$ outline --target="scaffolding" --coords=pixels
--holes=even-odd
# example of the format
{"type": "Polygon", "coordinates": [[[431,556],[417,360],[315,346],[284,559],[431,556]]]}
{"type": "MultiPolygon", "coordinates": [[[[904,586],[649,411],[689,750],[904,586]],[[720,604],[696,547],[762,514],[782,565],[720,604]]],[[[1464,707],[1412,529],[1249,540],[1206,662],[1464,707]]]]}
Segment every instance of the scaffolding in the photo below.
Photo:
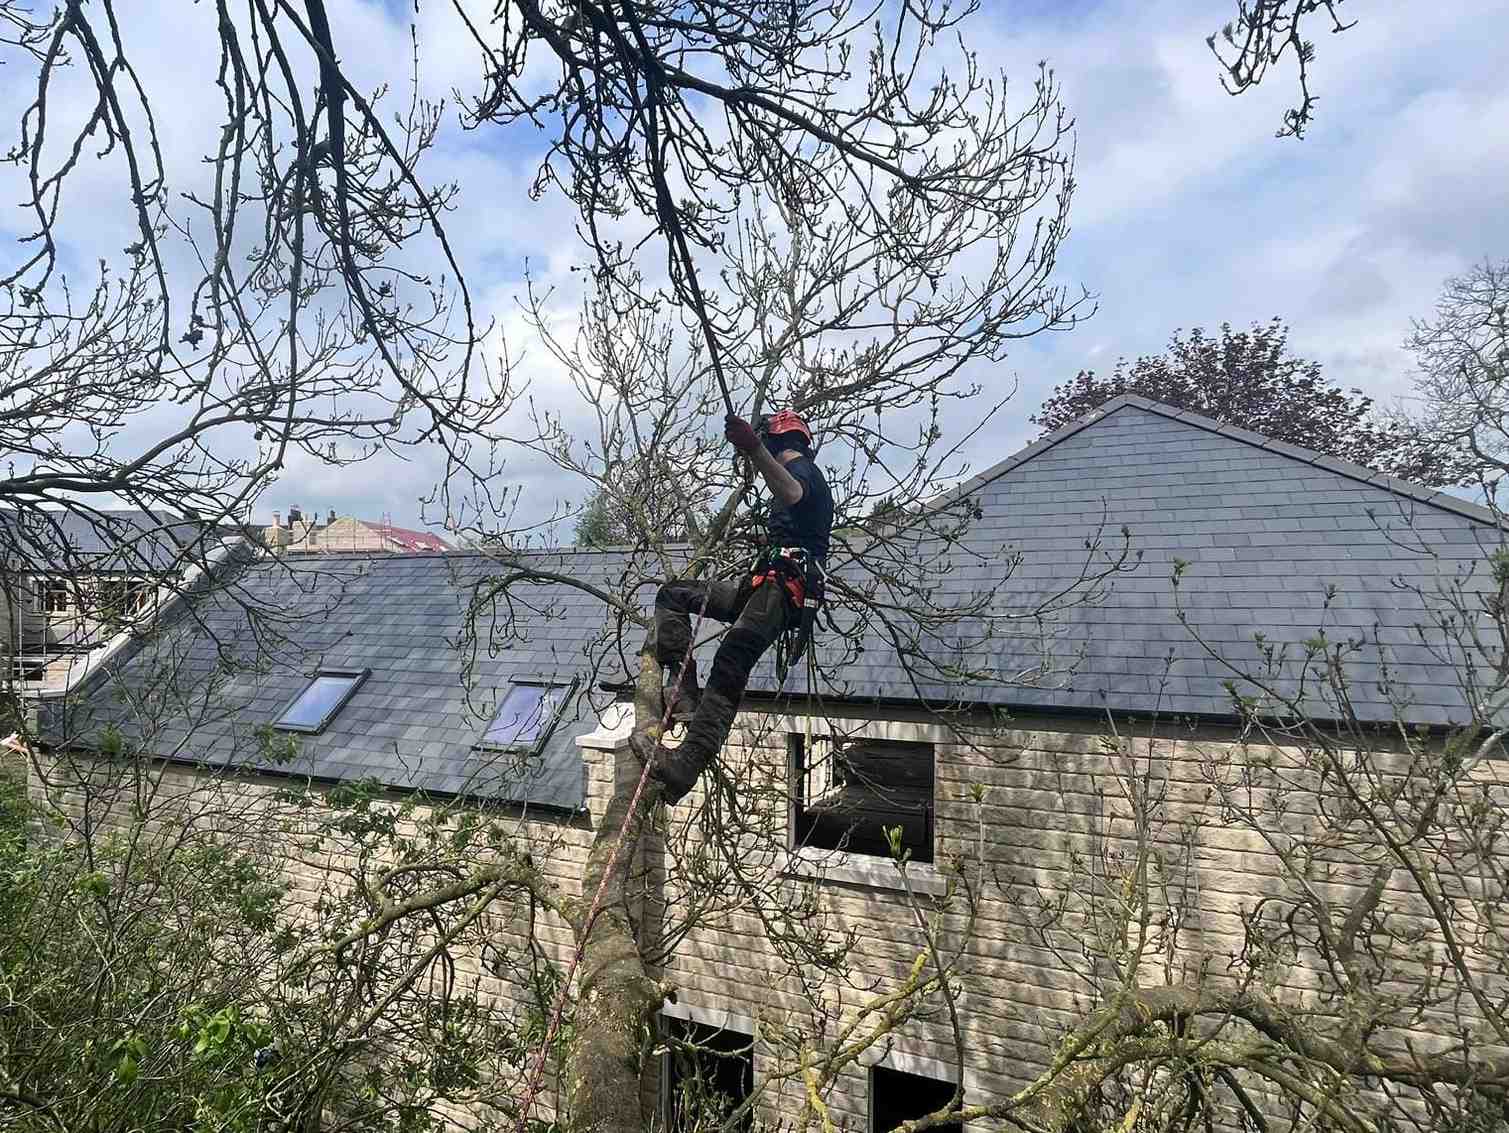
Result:
{"type": "Polygon", "coordinates": [[[76,663],[123,630],[151,614],[156,598],[156,580],[139,574],[105,573],[80,577],[43,573],[9,575],[4,594],[8,615],[7,653],[11,680],[27,688],[62,686],[76,663]]]}

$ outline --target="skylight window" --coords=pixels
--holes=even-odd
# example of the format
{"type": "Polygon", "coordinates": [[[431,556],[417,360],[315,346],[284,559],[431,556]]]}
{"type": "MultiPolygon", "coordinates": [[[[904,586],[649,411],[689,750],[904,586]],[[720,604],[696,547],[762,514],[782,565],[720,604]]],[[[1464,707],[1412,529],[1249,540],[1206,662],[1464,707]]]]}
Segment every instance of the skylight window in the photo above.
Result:
{"type": "Polygon", "coordinates": [[[324,728],[355,692],[369,674],[370,670],[337,670],[321,669],[313,679],[284,709],[274,723],[275,727],[284,730],[317,734],[324,728]]]}
{"type": "Polygon", "coordinates": [[[512,682],[504,695],[492,720],[478,746],[492,749],[515,750],[535,747],[544,740],[559,714],[571,686],[541,682],[512,682]]]}

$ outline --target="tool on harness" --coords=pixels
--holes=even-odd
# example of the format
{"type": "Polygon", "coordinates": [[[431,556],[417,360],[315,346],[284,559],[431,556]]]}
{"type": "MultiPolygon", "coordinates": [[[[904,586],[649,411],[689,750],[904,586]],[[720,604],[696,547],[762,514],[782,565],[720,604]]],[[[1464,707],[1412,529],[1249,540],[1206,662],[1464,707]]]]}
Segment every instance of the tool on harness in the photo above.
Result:
{"type": "Polygon", "coordinates": [[[791,664],[800,659],[810,643],[825,596],[824,571],[804,547],[783,547],[766,553],[756,563],[751,580],[752,589],[766,583],[782,586],[792,606],[799,615],[777,642],[776,665],[778,678],[784,683],[791,664]]]}

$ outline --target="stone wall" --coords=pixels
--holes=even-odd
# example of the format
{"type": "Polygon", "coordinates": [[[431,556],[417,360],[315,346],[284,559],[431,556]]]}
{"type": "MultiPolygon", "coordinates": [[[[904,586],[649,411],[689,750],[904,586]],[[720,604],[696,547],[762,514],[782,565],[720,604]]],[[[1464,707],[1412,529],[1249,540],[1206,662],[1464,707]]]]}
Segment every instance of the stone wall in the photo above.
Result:
{"type": "MultiPolygon", "coordinates": [[[[663,1014],[762,1036],[755,1048],[755,1081],[767,1084],[760,1111],[769,1120],[793,1114],[805,1090],[787,1051],[771,1040],[784,1027],[809,1031],[820,1016],[832,1037],[929,960],[915,911],[934,918],[941,947],[962,950],[959,1021],[966,1057],[959,1063],[946,1013],[907,1021],[844,1071],[827,1101],[837,1128],[868,1129],[869,1065],[962,1083],[969,1105],[1001,1099],[1027,1086],[1045,1067],[1060,1036],[1102,1001],[1110,981],[1105,957],[1140,951],[1140,986],[1232,987],[1231,961],[1248,942],[1243,919],[1264,897],[1292,896],[1300,884],[1347,910],[1363,894],[1370,872],[1350,850],[1313,860],[1302,883],[1285,854],[1316,821],[1313,798],[1294,788],[1310,772],[1304,751],[1243,742],[1231,729],[1205,727],[1112,735],[1105,724],[1062,717],[1016,718],[1003,727],[846,710],[811,727],[874,738],[931,742],[935,751],[936,861],[909,865],[910,900],[895,865],[879,858],[801,850],[790,845],[789,736],[806,734],[806,719],[746,712],[721,762],[741,787],[737,815],[726,793],[715,802],[736,830],[723,850],[708,852],[701,816],[704,785],[667,816],[644,860],[644,943],[669,953],[655,973],[677,990],[663,1014]],[[857,934],[850,967],[842,979],[802,969],[781,956],[749,896],[718,862],[731,860],[774,903],[857,934]],[[1256,813],[1285,798],[1270,828],[1255,829],[1221,806],[1219,787],[1241,782],[1256,813]],[[722,874],[718,899],[689,904],[680,872],[694,859],[722,874]],[[955,897],[945,913],[934,904],[960,869],[980,894],[972,923],[955,897]],[[1148,923],[1127,914],[1127,881],[1140,859],[1148,864],[1148,923]]],[[[519,816],[516,831],[564,894],[578,894],[585,853],[614,783],[631,784],[639,773],[618,729],[583,738],[589,769],[589,814],[578,822],[519,816]]],[[[205,779],[186,769],[164,772],[165,792],[202,805],[214,791],[233,797],[235,821],[255,826],[260,800],[279,785],[272,779],[205,779]]],[[[107,798],[73,778],[32,786],[47,793],[74,823],[130,822],[129,798],[107,798]]],[[[1315,1003],[1325,967],[1312,950],[1274,963],[1271,986],[1291,1004],[1315,1003]]],[[[325,870],[344,863],[291,856],[286,863],[299,900],[314,901],[325,870]]],[[[1396,876],[1384,899],[1399,923],[1424,922],[1419,888],[1396,876]]],[[[538,933],[548,955],[563,965],[572,953],[569,930],[546,919],[538,933]]],[[[1482,931],[1467,887],[1443,881],[1464,933],[1482,931]]],[[[487,976],[474,958],[465,962],[494,996],[517,999],[517,989],[487,976]]],[[[517,934],[518,925],[500,914],[497,931],[517,934]]]]}
{"type": "MultiPolygon", "coordinates": [[[[1106,959],[1139,953],[1138,985],[1235,991],[1234,959],[1249,942],[1243,918],[1267,897],[1280,917],[1304,889],[1330,903],[1338,923],[1362,896],[1373,872],[1365,849],[1326,846],[1301,866],[1293,848],[1318,831],[1312,764],[1303,749],[1243,742],[1232,729],[1175,727],[1113,736],[1106,725],[1060,717],[1018,718],[1002,729],[959,735],[955,726],[857,713],[827,722],[848,735],[935,742],[936,860],[907,866],[914,902],[889,860],[807,851],[763,859],[753,842],[740,851],[782,879],[792,908],[806,889],[835,927],[858,934],[847,979],[822,978],[784,963],[747,907],[712,908],[678,945],[663,974],[679,995],[665,1013],[750,1033],[812,1024],[816,1008],[828,1013],[827,1034],[835,1035],[902,982],[928,947],[913,908],[932,917],[951,870],[961,867],[981,895],[971,924],[956,897],[937,921],[936,944],[962,949],[959,1018],[965,1057],[960,1065],[946,1012],[904,1024],[844,1073],[828,1102],[833,1119],[844,1129],[867,1130],[870,1063],[963,1085],[968,1105],[1002,1100],[1029,1085],[1047,1066],[1056,1045],[1114,986],[1106,959]],[[1125,914],[1140,847],[1146,849],[1148,922],[1125,914]],[[1260,822],[1246,824],[1220,804],[1221,784],[1249,802],[1260,822]],[[1057,924],[1036,928],[1057,907],[1057,924]]],[[[774,784],[773,810],[787,786],[788,736],[808,727],[800,718],[745,714],[738,745],[724,751],[730,776],[745,784],[774,784]]],[[[1315,948],[1276,958],[1266,977],[1284,1003],[1325,1011],[1318,992],[1335,985],[1315,948]]],[[[675,865],[703,840],[693,816],[700,788],[674,815],[668,837],[678,852],[650,854],[666,899],[660,918],[674,933],[679,909],[675,865]]],[[[1470,1015],[1459,1006],[1426,1014],[1421,1031],[1400,1011],[1374,1040],[1395,1051],[1441,1047],[1470,1015]]],[[[755,1048],[755,1079],[768,1082],[767,1118],[793,1114],[805,1089],[790,1060],[762,1040],[755,1048]]],[[[1483,940],[1482,912],[1494,904],[1470,893],[1472,880],[1436,874],[1462,940],[1483,940]]],[[[1400,869],[1390,880],[1382,900],[1397,928],[1432,928],[1419,887],[1400,869]]],[[[1471,963],[1499,995],[1509,984],[1485,954],[1471,963]]],[[[1402,772],[1402,756],[1386,749],[1370,756],[1380,766],[1402,772]]],[[[767,842],[786,817],[752,840],[767,842]]]]}

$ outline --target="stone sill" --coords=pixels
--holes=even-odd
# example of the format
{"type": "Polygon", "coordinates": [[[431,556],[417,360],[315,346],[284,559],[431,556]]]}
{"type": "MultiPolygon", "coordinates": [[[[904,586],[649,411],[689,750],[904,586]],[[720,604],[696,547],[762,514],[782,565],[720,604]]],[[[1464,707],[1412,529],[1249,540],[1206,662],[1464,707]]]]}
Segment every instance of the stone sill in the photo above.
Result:
{"type": "MultiPolygon", "coordinates": [[[[782,875],[806,878],[823,882],[900,892],[905,892],[906,887],[894,862],[890,859],[803,847],[790,851],[781,869],[782,875]]],[[[910,862],[907,867],[907,877],[913,892],[920,895],[941,896],[946,892],[948,882],[944,874],[932,863],[910,862]]]]}

